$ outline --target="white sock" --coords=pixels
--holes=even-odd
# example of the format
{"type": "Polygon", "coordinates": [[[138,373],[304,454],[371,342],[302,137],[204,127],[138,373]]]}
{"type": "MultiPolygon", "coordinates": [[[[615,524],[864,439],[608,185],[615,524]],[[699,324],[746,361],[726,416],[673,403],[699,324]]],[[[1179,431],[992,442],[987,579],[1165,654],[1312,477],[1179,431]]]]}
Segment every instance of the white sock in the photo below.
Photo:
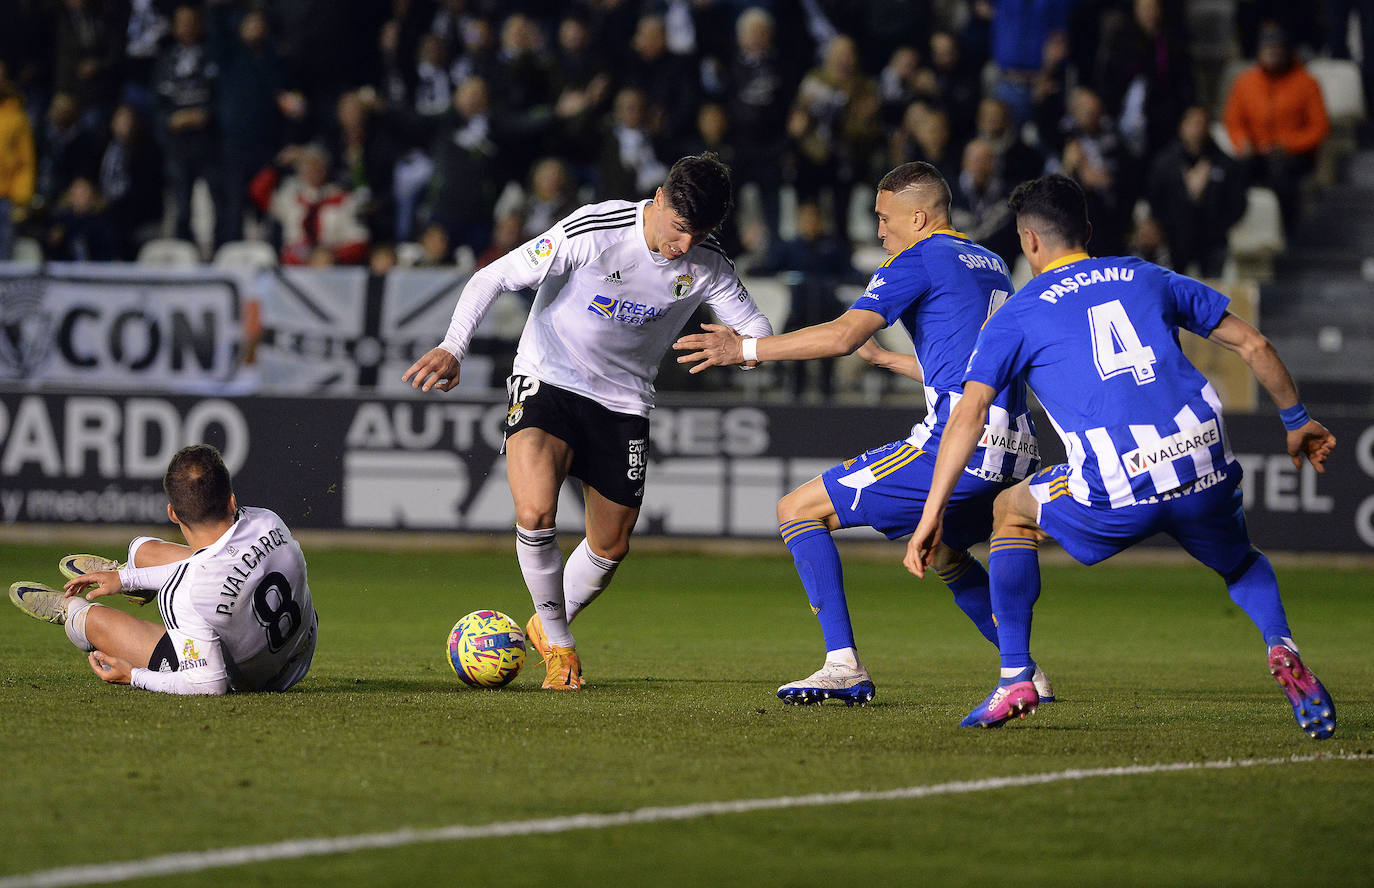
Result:
{"type": "Polygon", "coordinates": [[[567,620],[569,624],[609,585],[620,562],[604,558],[591,552],[585,537],[568,559],[564,567],[563,582],[567,613],[567,620]]]}
{"type": "Polygon", "coordinates": [[[64,628],[68,638],[79,649],[86,652],[94,651],[94,646],[89,642],[85,634],[85,627],[89,609],[93,607],[100,606],[79,596],[74,596],[66,600],[67,617],[64,623],[64,628]]]}
{"type": "Polygon", "coordinates": [[[516,524],[517,554],[523,577],[531,596],[535,610],[551,645],[569,647],[575,644],[567,625],[566,606],[563,589],[563,569],[561,551],[556,540],[556,528],[529,530],[516,524]]]}
{"type": "Polygon", "coordinates": [[[851,669],[857,670],[862,668],[857,655],[857,650],[852,647],[848,647],[827,652],[825,661],[827,665],[833,664],[842,665],[851,669]]]}

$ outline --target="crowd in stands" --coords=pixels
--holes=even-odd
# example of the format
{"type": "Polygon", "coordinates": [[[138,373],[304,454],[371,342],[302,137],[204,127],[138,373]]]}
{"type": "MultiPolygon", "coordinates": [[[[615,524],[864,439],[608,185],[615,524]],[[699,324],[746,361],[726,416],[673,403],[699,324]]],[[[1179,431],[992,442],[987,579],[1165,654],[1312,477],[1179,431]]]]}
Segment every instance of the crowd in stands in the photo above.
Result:
{"type": "Polygon", "coordinates": [[[1321,96],[1295,52],[1345,54],[1344,1],[1306,4],[1237,0],[1235,19],[1239,44],[1259,62],[1239,78],[1225,106],[1226,151],[1212,137],[1216,109],[1199,104],[1184,0],[119,0],[10,0],[0,34],[0,258],[8,257],[16,232],[36,239],[49,259],[133,260],[144,242],[163,233],[191,241],[193,189],[203,181],[215,209],[210,248],[246,237],[268,238],[284,264],[389,264],[410,244],[409,262],[444,263],[462,246],[482,264],[538,233],[583,201],[650,196],[677,156],[712,149],[729,163],[747,205],[720,234],[728,252],[755,257],[760,268],[847,279],[851,197],[901,161],[926,160],[941,168],[953,186],[957,224],[1012,262],[1018,246],[1004,200],[1016,183],[1051,170],[1075,176],[1089,193],[1096,254],[1135,252],[1203,274],[1217,274],[1225,257],[1226,231],[1244,212],[1247,182],[1270,184],[1297,219],[1295,184],[1327,132],[1321,96]],[[825,242],[825,260],[783,236],[781,195],[787,186],[806,210],[799,239],[825,242]]]}

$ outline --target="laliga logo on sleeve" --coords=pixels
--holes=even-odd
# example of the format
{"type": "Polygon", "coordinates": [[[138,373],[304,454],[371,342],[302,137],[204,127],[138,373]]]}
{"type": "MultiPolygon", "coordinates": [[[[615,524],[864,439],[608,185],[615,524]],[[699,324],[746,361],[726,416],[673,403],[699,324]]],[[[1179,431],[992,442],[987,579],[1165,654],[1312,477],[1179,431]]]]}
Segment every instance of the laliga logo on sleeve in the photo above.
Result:
{"type": "Polygon", "coordinates": [[[526,245],[522,251],[522,255],[531,268],[536,268],[553,253],[554,247],[552,239],[546,236],[526,245]]]}

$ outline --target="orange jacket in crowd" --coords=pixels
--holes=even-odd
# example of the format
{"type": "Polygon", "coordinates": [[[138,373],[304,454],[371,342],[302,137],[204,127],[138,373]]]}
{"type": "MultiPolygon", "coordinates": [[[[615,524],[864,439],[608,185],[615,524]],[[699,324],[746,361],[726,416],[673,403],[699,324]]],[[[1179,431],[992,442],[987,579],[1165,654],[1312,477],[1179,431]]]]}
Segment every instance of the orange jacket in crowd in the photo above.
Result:
{"type": "Polygon", "coordinates": [[[1224,123],[1236,152],[1244,155],[1247,147],[1262,155],[1276,145],[1289,154],[1306,154],[1318,148],[1329,134],[1330,125],[1318,81],[1297,61],[1285,73],[1269,75],[1257,64],[1244,71],[1236,80],[1227,99],[1224,114],[1224,123]]]}
{"type": "Polygon", "coordinates": [[[34,145],[27,116],[18,97],[0,95],[0,199],[10,199],[15,205],[27,207],[32,200],[34,193],[37,168],[34,145]]]}

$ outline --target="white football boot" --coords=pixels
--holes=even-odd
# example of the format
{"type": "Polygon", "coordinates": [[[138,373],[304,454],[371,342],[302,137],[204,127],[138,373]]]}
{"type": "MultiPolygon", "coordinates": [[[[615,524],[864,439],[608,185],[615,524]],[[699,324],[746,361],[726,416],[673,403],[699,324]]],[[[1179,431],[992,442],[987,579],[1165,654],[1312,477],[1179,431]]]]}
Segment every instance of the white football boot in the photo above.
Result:
{"type": "Polygon", "coordinates": [[[1041,668],[1037,665],[1031,680],[1035,687],[1041,704],[1055,701],[1055,697],[1052,685],[1048,677],[1041,668]]]}
{"type": "Polygon", "coordinates": [[[861,667],[856,668],[845,664],[828,662],[819,670],[807,678],[786,684],[778,688],[777,695],[783,702],[791,704],[818,704],[828,699],[842,700],[849,706],[856,704],[863,705],[872,700],[875,694],[875,687],[867,670],[861,667]]]}
{"type": "Polygon", "coordinates": [[[16,607],[29,616],[42,621],[60,625],[65,623],[67,614],[64,593],[37,582],[29,581],[21,581],[11,585],[9,591],[10,600],[16,607]]]}

